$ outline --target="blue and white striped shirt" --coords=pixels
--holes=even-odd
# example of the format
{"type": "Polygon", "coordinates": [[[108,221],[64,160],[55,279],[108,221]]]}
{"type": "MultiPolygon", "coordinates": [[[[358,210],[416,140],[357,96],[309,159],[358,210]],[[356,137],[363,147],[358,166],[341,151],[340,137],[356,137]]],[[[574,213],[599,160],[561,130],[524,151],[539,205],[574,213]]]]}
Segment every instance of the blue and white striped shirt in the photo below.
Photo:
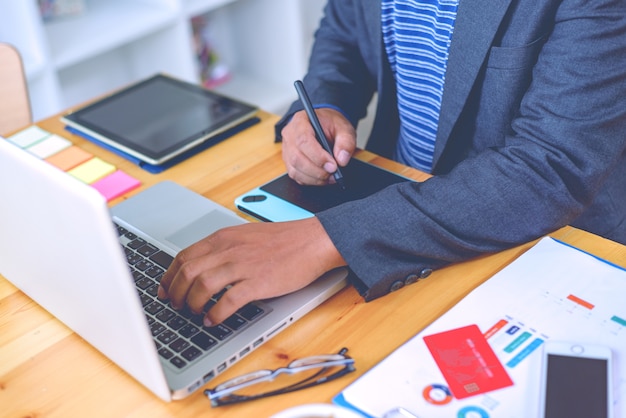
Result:
{"type": "Polygon", "coordinates": [[[432,169],[434,146],[438,125],[448,54],[459,0],[382,0],[382,27],[384,44],[396,79],[400,122],[400,135],[396,152],[396,160],[429,173],[432,169]]]}

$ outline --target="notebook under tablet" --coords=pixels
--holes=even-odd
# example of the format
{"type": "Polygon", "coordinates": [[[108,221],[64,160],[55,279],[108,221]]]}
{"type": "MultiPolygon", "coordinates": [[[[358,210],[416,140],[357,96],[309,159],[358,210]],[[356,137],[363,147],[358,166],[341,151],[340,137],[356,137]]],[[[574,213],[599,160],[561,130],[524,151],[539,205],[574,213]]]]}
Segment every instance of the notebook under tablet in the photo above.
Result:
{"type": "Polygon", "coordinates": [[[301,186],[285,174],[236,198],[235,203],[238,209],[261,220],[273,222],[295,220],[310,217],[317,213],[346,202],[361,199],[377,192],[390,185],[401,182],[412,181],[407,178],[358,159],[352,159],[348,165],[342,169],[346,190],[341,189],[338,185],[316,186],[301,186]]]}
{"type": "Polygon", "coordinates": [[[173,182],[158,183],[110,209],[97,191],[0,137],[0,194],[4,203],[0,206],[0,273],[25,293],[161,398],[165,400],[180,399],[190,394],[345,286],[347,273],[344,268],[331,271],[300,291],[278,298],[256,302],[245,307],[219,326],[207,328],[190,312],[176,312],[153,298],[161,274],[178,251],[219,228],[246,222],[233,212],[173,182]]]}
{"type": "Polygon", "coordinates": [[[200,86],[164,75],[158,74],[114,93],[87,106],[68,113],[62,117],[62,121],[79,133],[88,138],[98,141],[111,148],[150,165],[161,165],[186,152],[193,149],[248,120],[258,111],[257,107],[206,89],[200,86]]]}

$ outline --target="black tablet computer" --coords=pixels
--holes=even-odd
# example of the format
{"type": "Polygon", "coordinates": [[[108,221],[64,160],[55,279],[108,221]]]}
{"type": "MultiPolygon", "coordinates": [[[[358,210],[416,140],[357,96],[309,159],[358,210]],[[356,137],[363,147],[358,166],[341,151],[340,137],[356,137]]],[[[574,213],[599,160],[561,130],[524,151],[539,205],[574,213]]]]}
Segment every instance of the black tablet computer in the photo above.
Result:
{"type": "Polygon", "coordinates": [[[142,162],[153,165],[160,165],[253,117],[257,111],[257,107],[225,96],[197,85],[176,79],[162,74],[158,74],[114,93],[96,102],[62,116],[62,121],[72,129],[142,162]]]}
{"type": "Polygon", "coordinates": [[[285,174],[236,198],[235,203],[239,210],[260,220],[274,222],[294,220],[310,217],[319,212],[346,202],[360,199],[375,193],[392,184],[412,180],[363,161],[353,158],[347,166],[342,169],[346,189],[342,190],[338,185],[314,186],[301,186],[285,174]]]}

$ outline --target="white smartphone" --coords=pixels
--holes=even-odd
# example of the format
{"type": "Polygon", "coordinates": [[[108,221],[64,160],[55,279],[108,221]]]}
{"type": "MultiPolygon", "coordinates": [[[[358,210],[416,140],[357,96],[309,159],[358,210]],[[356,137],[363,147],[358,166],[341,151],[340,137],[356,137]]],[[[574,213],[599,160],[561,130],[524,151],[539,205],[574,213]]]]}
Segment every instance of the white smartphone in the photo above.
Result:
{"type": "Polygon", "coordinates": [[[612,418],[612,353],[610,348],[606,346],[583,343],[556,341],[545,341],[543,349],[543,358],[541,378],[540,401],[540,418],[590,418],[612,418]]]}

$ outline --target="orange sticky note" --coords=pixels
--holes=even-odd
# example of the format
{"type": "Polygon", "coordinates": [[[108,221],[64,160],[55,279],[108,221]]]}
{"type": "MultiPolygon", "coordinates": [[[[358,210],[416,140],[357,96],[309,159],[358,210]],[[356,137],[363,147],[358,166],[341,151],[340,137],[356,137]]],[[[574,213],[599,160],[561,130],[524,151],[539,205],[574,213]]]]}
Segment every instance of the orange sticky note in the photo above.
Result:
{"type": "Polygon", "coordinates": [[[100,179],[115,171],[116,167],[110,164],[97,157],[91,159],[68,171],[69,174],[84,182],[84,183],[91,184],[100,179]]]}
{"type": "Polygon", "coordinates": [[[93,157],[93,155],[76,146],[72,146],[45,159],[49,163],[57,167],[63,171],[67,171],[87,161],[93,157]]]}

